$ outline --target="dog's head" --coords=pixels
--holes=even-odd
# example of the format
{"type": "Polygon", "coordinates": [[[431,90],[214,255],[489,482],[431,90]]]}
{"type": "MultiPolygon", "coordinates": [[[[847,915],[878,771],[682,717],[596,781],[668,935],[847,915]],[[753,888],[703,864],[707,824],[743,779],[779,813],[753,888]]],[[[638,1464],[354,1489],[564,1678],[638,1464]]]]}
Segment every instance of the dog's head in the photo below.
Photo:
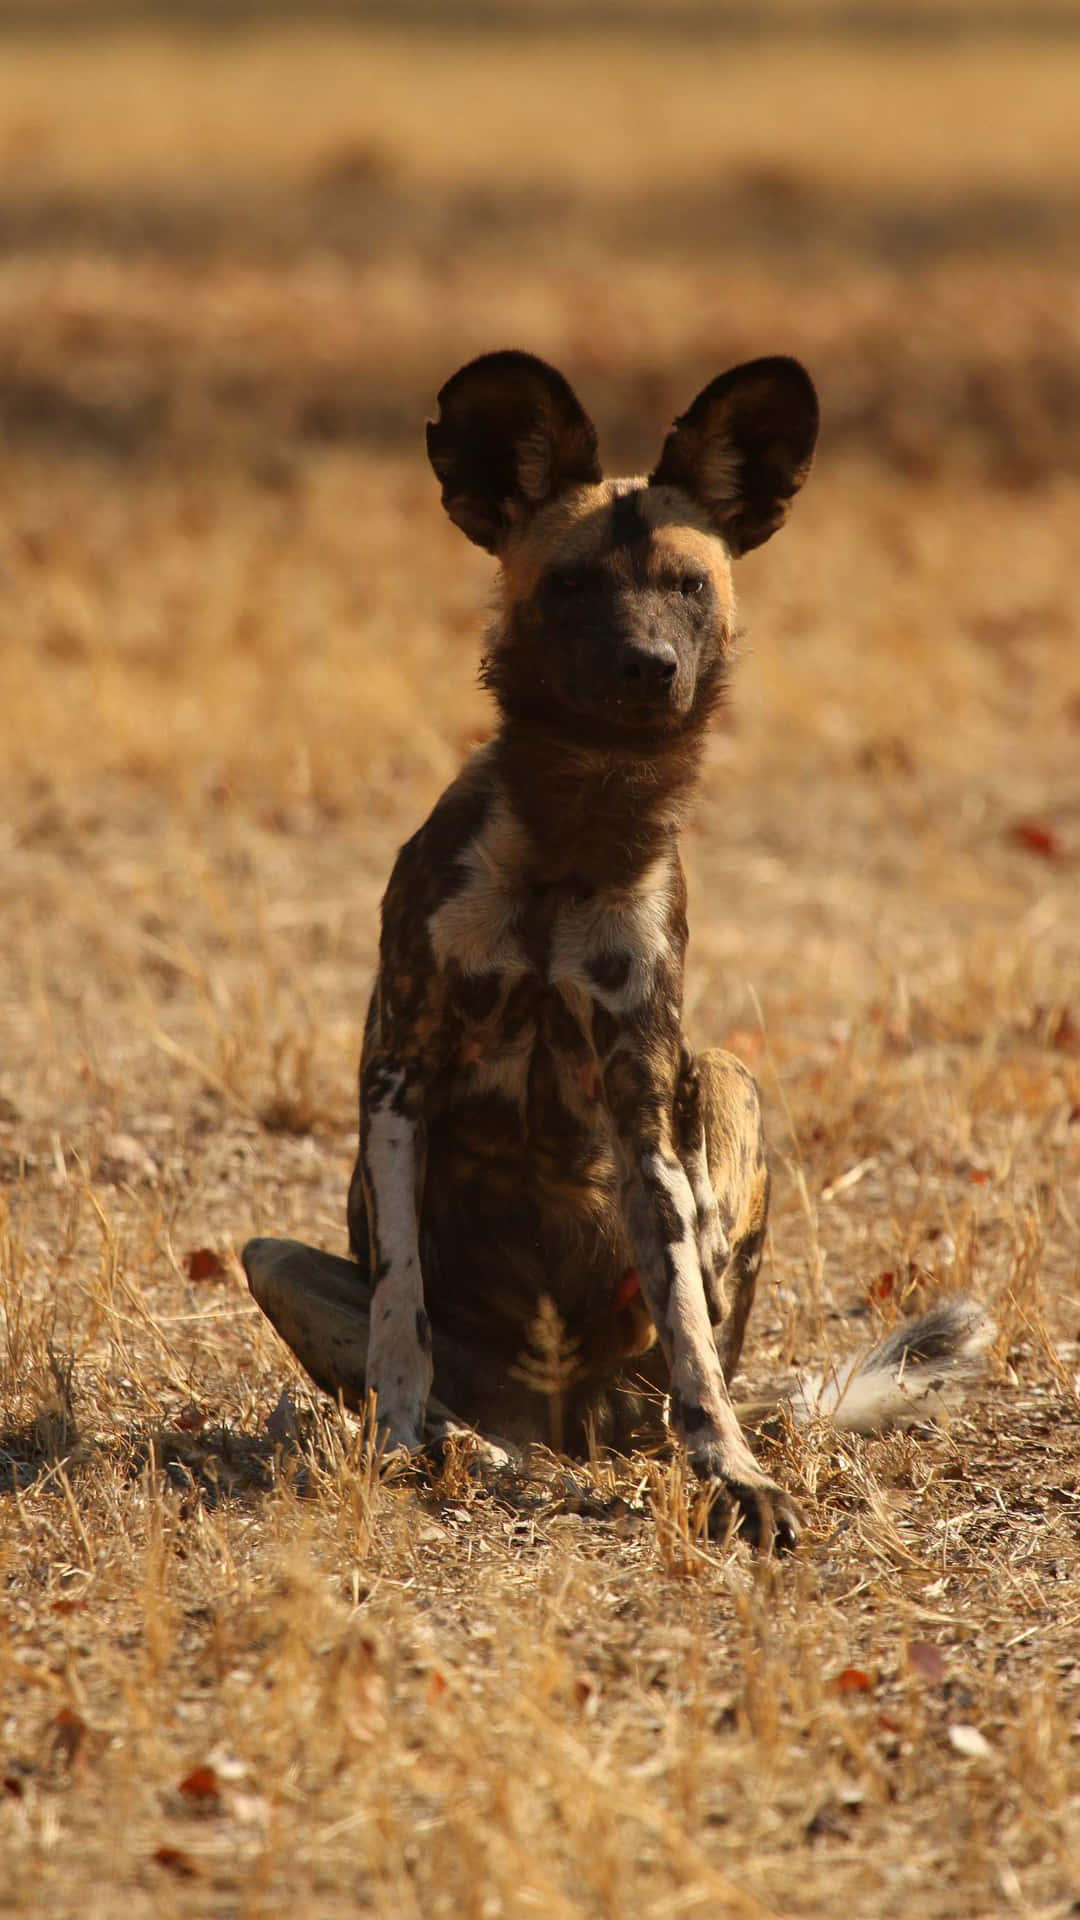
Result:
{"type": "Polygon", "coordinates": [[[730,561],[769,538],[781,525],[810,468],[818,426],[817,398],[807,372],[794,360],[775,356],[740,365],[714,379],[675,423],[649,478],[603,480],[594,427],[562,375],[534,356],[510,351],[489,354],[466,365],[440,390],[438,418],[427,426],[428,449],[450,519],[501,562],[502,609],[485,675],[505,713],[565,726],[578,720],[607,737],[655,736],[678,731],[711,707],[729,650],[733,609],[730,561]]]}

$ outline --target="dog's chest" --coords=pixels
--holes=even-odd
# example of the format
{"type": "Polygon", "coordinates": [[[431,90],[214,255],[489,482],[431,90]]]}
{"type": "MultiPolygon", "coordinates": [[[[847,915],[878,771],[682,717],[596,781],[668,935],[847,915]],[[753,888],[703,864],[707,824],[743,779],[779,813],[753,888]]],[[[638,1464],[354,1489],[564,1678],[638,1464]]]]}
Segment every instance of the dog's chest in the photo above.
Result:
{"type": "Polygon", "coordinates": [[[650,995],[667,953],[668,869],[648,874],[637,889],[609,895],[560,887],[521,886],[481,863],[432,917],[428,927],[435,960],[445,981],[453,1054],[449,1064],[454,1101],[498,1094],[516,1110],[533,1141],[555,1134],[569,1121],[597,1116],[602,1103],[602,1066],[614,1021],[630,1020],[650,995]]]}

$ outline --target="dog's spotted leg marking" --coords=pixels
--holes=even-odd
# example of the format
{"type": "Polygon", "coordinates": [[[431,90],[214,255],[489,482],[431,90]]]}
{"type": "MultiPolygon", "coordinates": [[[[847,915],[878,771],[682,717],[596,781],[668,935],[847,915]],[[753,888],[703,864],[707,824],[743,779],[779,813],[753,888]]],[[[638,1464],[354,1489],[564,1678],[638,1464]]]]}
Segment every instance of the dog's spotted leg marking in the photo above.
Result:
{"type": "Polygon", "coordinates": [[[625,1041],[610,1058],[605,1080],[622,1151],[626,1218],[641,1285],[670,1366],[670,1428],[687,1447],[694,1470],[705,1481],[719,1484],[725,1509],[738,1505],[744,1530],[764,1546],[793,1546],[798,1534],[798,1513],[788,1496],[758,1465],[742,1433],[729,1396],[714,1338],[699,1245],[699,1209],[690,1179],[663,1119],[671,1109],[668,1090],[654,1084],[647,1065],[671,1052],[654,1046],[643,1048],[636,1060],[625,1041]]]}
{"type": "Polygon", "coordinates": [[[734,1416],[717,1359],[698,1248],[698,1210],[687,1172],[676,1156],[657,1147],[639,1153],[636,1179],[631,1175],[629,1217],[647,1299],[658,1317],[658,1330],[670,1351],[672,1428],[689,1449],[696,1469],[709,1477],[719,1469],[725,1476],[753,1477],[758,1471],[734,1416]]]}
{"type": "Polygon", "coordinates": [[[361,1153],[367,1201],[373,1286],[366,1384],[376,1395],[378,1421],[391,1447],[417,1448],[422,1444],[425,1410],[433,1376],[431,1332],[425,1309],[418,1229],[418,1197],[422,1167],[422,1140],[414,1093],[406,1071],[377,1058],[365,1064],[361,1153]]]}
{"type": "Polygon", "coordinates": [[[681,1053],[675,1112],[675,1119],[681,1159],[690,1183],[695,1205],[698,1248],[710,1317],[714,1327],[724,1319],[728,1306],[722,1296],[721,1280],[731,1252],[730,1236],[732,1220],[723,1220],[709,1165],[699,1077],[696,1061],[684,1042],[681,1053]]]}

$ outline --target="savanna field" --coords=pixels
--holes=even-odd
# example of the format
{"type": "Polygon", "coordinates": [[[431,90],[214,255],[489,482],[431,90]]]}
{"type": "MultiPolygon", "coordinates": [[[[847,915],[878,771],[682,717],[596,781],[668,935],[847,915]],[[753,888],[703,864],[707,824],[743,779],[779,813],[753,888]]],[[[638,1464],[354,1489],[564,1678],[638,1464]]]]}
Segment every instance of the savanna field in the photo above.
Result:
{"type": "Polygon", "coordinates": [[[59,5],[0,9],[0,1912],[55,1919],[640,1916],[1068,1916],[1080,1907],[1080,15],[1071,6],[764,9],[731,22],[707,4],[493,5],[229,16],[59,5]],[[570,1473],[553,1455],[486,1482],[453,1456],[436,1476],[378,1475],[356,1424],[317,1396],[247,1294],[236,1251],[251,1232],[295,1234],[340,1252],[355,1139],[354,1079],[383,888],[394,855],[491,720],[476,674],[493,566],[444,519],[422,444],[436,389],[464,359],[509,344],[553,359],[594,415],[612,471],[647,471],[671,419],[716,371],[761,352],[796,353],[818,380],[824,421],[816,468],[785,532],[737,568],[745,642],[690,834],[690,1036],[740,1052],[763,1086],[775,1180],[770,1246],[746,1354],[746,1393],[799,1365],[837,1363],[939,1296],[971,1290],[996,1321],[986,1371],[941,1427],[871,1440],[788,1426],[758,1446],[808,1516],[799,1555],[778,1565],[706,1539],[678,1459],[597,1460],[570,1473]]]}

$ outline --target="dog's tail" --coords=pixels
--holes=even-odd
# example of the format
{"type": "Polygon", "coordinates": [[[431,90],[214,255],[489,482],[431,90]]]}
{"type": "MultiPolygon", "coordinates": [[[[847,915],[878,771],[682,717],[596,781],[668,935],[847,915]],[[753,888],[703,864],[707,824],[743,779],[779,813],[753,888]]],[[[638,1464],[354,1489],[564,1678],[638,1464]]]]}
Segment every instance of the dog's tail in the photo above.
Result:
{"type": "Polygon", "coordinates": [[[801,1427],[820,1419],[840,1430],[865,1434],[913,1426],[938,1418],[981,1369],[995,1330],[990,1314],[968,1295],[956,1295],[896,1328],[867,1354],[826,1370],[807,1370],[766,1396],[736,1409],[742,1423],[759,1427],[785,1409],[801,1427]]]}

